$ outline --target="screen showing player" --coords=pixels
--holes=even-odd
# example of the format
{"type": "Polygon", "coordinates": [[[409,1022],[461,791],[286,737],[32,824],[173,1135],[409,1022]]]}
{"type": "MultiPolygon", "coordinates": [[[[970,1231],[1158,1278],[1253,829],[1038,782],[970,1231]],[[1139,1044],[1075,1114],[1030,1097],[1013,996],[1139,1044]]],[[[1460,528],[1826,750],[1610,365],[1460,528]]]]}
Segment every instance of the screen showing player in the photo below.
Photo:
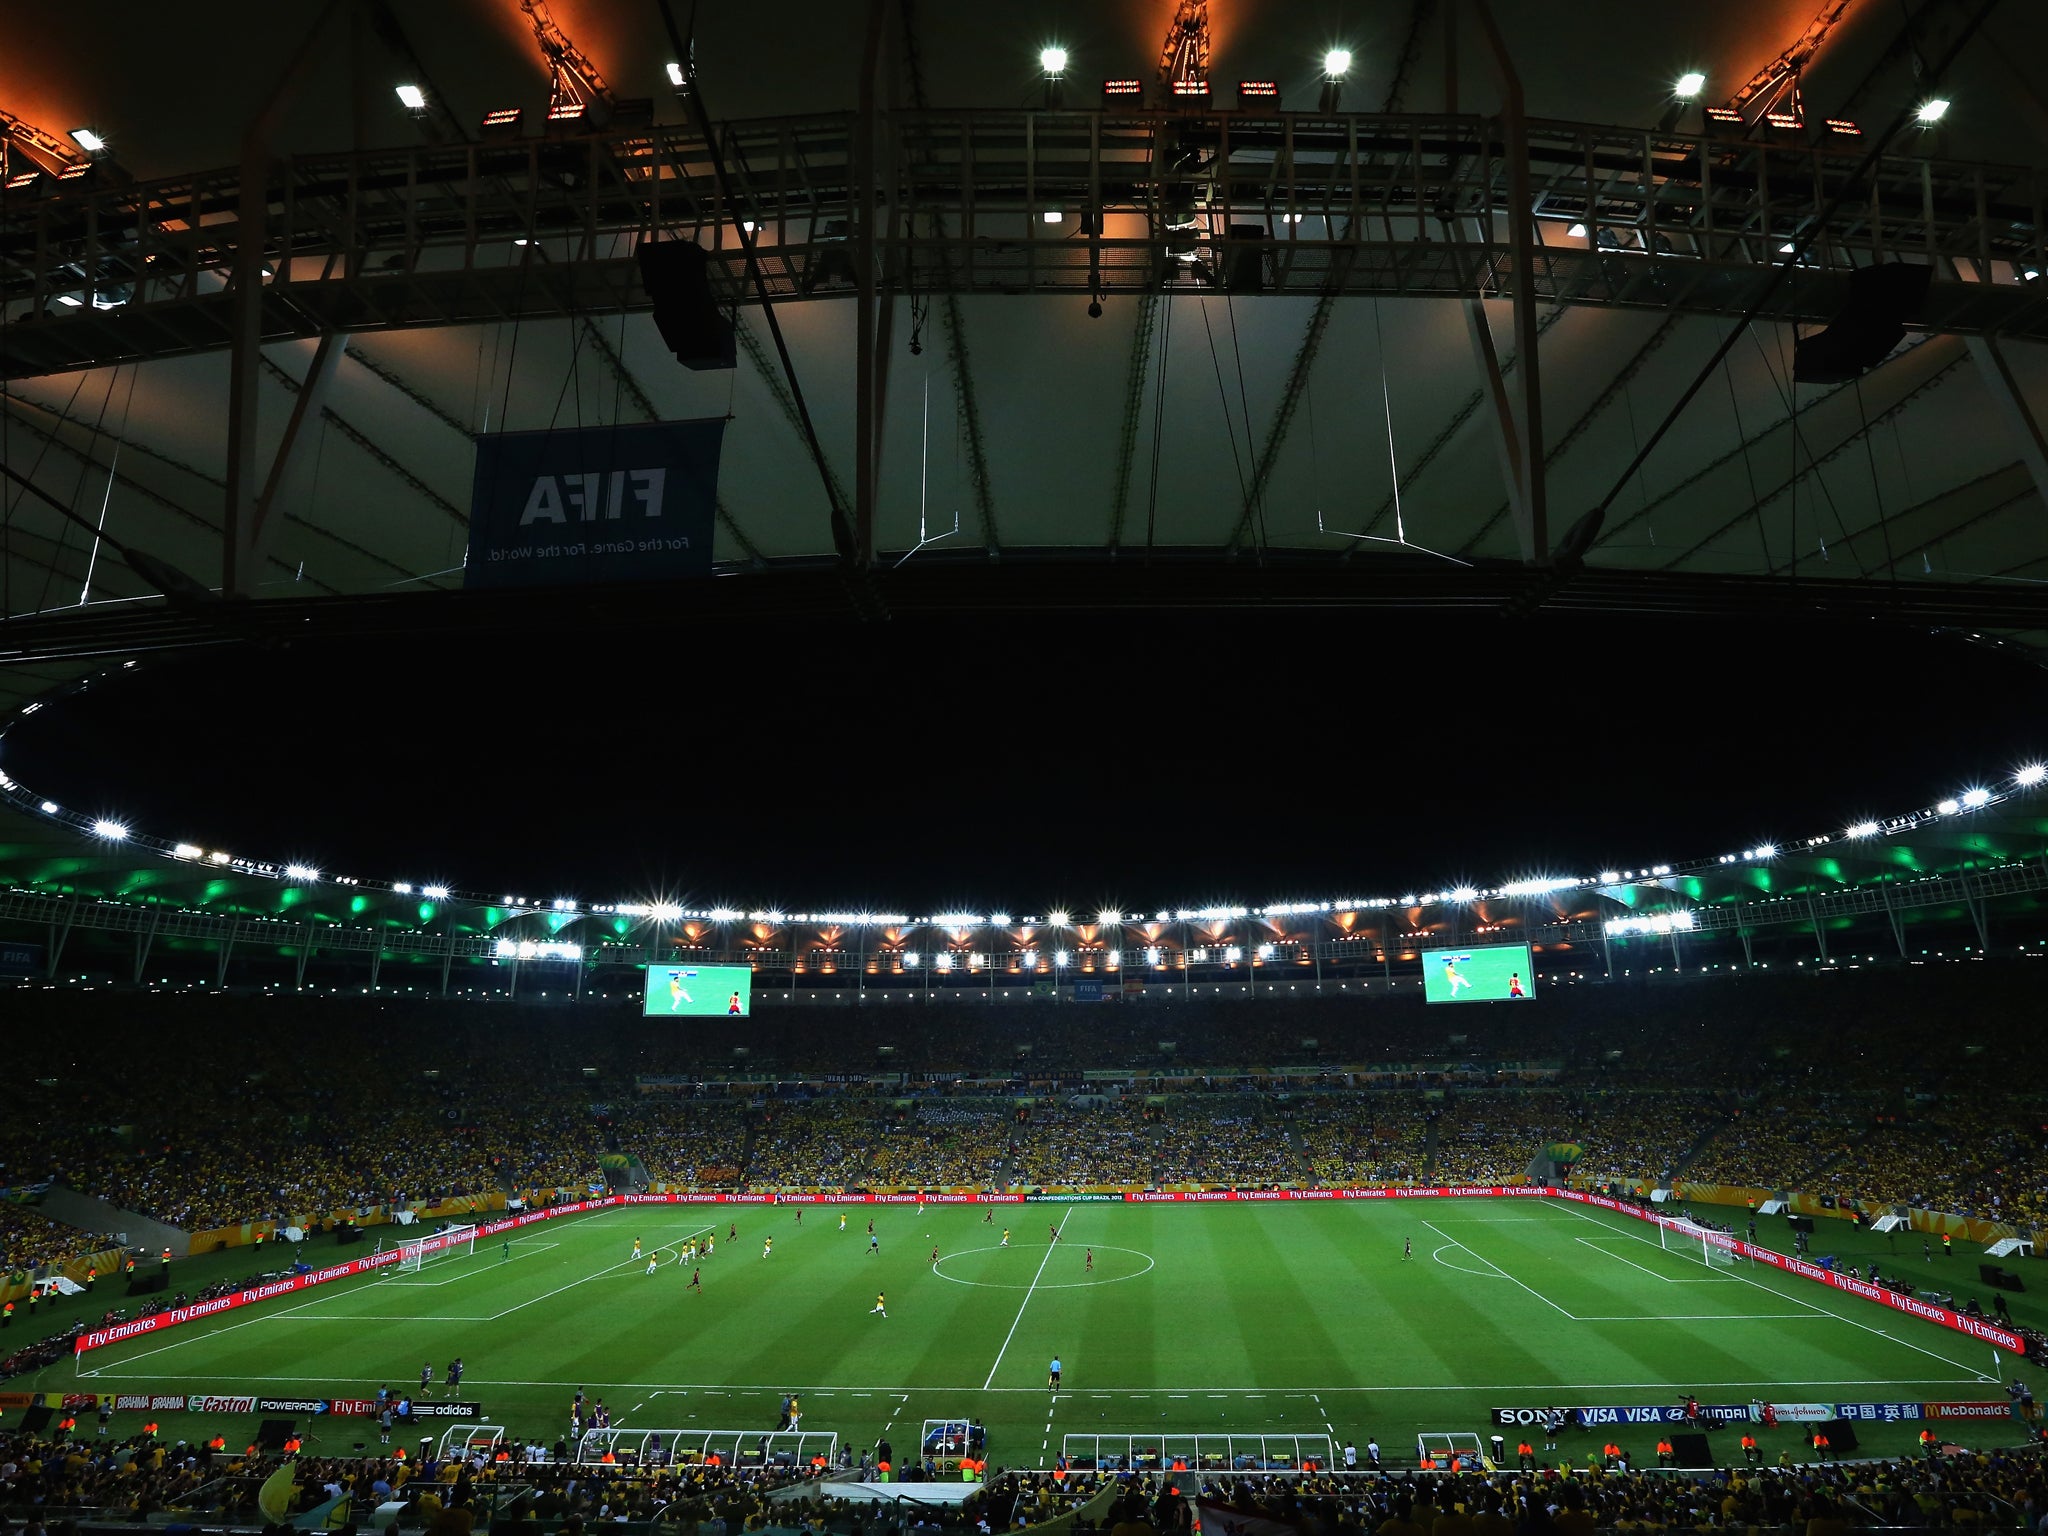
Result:
{"type": "Polygon", "coordinates": [[[1535,987],[1530,948],[1526,945],[1500,945],[1423,951],[1422,958],[1426,1001],[1431,1003],[1524,1000],[1533,996],[1535,987]]]}
{"type": "Polygon", "coordinates": [[[748,1016],[750,1009],[752,971],[749,967],[658,962],[647,967],[643,1000],[643,1016],[748,1016]]]}

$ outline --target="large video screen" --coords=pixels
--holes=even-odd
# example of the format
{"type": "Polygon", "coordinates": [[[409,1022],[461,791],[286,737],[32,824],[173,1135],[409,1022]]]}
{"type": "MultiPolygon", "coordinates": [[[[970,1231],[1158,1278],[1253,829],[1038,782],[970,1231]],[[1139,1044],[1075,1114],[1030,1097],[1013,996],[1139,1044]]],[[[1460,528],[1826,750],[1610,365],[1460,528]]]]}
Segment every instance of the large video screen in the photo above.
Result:
{"type": "Polygon", "coordinates": [[[1535,987],[1530,948],[1526,944],[1428,950],[1422,953],[1425,1001],[1433,1003],[1523,1000],[1532,997],[1535,987]]]}
{"type": "Polygon", "coordinates": [[[750,1011],[752,969],[742,966],[654,963],[647,966],[643,1002],[643,1016],[747,1016],[750,1011]]]}

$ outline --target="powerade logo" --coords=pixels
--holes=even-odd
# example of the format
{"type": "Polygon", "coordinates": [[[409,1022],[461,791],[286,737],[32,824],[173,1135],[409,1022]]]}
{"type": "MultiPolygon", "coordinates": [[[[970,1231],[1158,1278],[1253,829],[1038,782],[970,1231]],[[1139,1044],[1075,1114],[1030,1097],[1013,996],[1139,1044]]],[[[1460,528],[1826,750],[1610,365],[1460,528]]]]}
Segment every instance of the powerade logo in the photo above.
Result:
{"type": "Polygon", "coordinates": [[[281,1413],[322,1415],[328,1411],[329,1405],[325,1399],[316,1399],[258,1398],[255,1410],[264,1413],[281,1413]]]}

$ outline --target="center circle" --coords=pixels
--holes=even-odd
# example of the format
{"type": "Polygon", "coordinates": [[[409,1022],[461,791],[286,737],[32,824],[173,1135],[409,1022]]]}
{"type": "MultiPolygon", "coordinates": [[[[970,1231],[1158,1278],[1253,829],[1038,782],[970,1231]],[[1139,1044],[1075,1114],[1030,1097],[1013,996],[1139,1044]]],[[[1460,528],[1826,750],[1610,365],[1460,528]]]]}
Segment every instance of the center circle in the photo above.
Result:
{"type": "MultiPolygon", "coordinates": [[[[1042,1274],[1043,1255],[1034,1265],[1032,1276],[1018,1281],[974,1279],[946,1273],[945,1266],[957,1260],[964,1260],[975,1254],[1013,1252],[1021,1258],[1029,1258],[1029,1252],[1020,1248],[1007,1249],[997,1243],[946,1254],[931,1267],[936,1275],[953,1283],[986,1288],[1030,1290],[1034,1288],[1045,1290],[1107,1284],[1138,1278],[1154,1268],[1156,1263],[1150,1254],[1119,1246],[1098,1244],[1092,1245],[1097,1261],[1097,1271],[1077,1280],[1047,1281],[1037,1277],[1042,1274]],[[1105,1254],[1125,1255],[1128,1260],[1142,1260],[1142,1267],[1129,1268],[1126,1261],[1118,1261],[1123,1273],[1106,1273],[1101,1261],[1105,1254]]],[[[1087,1245],[1075,1245],[1085,1253],[1087,1245]]]]}

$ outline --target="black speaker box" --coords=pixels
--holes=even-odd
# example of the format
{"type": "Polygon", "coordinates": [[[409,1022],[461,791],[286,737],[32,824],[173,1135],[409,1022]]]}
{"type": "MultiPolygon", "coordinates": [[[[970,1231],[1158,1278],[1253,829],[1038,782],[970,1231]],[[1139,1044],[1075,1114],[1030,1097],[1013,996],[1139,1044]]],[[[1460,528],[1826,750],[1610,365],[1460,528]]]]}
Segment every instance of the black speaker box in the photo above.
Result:
{"type": "Polygon", "coordinates": [[[291,1438],[295,1427],[295,1421],[288,1419],[265,1419],[261,1423],[256,1439],[259,1446],[267,1451],[281,1449],[287,1440],[291,1438]]]}
{"type": "Polygon", "coordinates": [[[360,1228],[349,1222],[342,1222],[335,1225],[334,1234],[336,1243],[345,1245],[361,1241],[365,1235],[360,1228]]]}
{"type": "Polygon", "coordinates": [[[53,1410],[48,1405],[39,1402],[22,1410],[16,1426],[24,1433],[32,1435],[43,1433],[52,1418],[53,1410]]]}
{"type": "Polygon", "coordinates": [[[1250,223],[1232,223],[1228,229],[1225,263],[1225,286],[1231,293],[1256,293],[1264,290],[1264,252],[1262,246],[1267,234],[1265,225],[1250,223]]]}
{"type": "Polygon", "coordinates": [[[685,367],[695,370],[734,368],[736,361],[735,329],[714,301],[709,285],[709,254],[691,240],[641,241],[634,251],[645,289],[653,305],[653,316],[662,337],[685,367]]]}
{"type": "Polygon", "coordinates": [[[1826,328],[1796,341],[1793,377],[1798,383],[1831,384],[1848,382],[1883,360],[1904,337],[1906,321],[1916,318],[1932,277],[1932,266],[1885,263],[1857,270],[1849,276],[1849,301],[1826,328]]]}
{"type": "Polygon", "coordinates": [[[1787,1225],[1790,1230],[1810,1234],[1815,1230],[1815,1218],[1806,1216],[1787,1214],[1786,1219],[1787,1225]]]}
{"type": "Polygon", "coordinates": [[[133,1295],[163,1291],[168,1289],[168,1273],[160,1267],[146,1272],[139,1271],[129,1278],[126,1294],[133,1295]]]}
{"type": "Polygon", "coordinates": [[[1858,1447],[1857,1433],[1853,1422],[1838,1418],[1825,1422],[1822,1427],[1829,1440],[1831,1454],[1838,1457],[1845,1453],[1855,1451],[1858,1447]]]}
{"type": "Polygon", "coordinates": [[[1707,1434],[1699,1433],[1675,1433],[1670,1437],[1677,1466],[1688,1468],[1700,1468],[1716,1466],[1707,1434]]]}

